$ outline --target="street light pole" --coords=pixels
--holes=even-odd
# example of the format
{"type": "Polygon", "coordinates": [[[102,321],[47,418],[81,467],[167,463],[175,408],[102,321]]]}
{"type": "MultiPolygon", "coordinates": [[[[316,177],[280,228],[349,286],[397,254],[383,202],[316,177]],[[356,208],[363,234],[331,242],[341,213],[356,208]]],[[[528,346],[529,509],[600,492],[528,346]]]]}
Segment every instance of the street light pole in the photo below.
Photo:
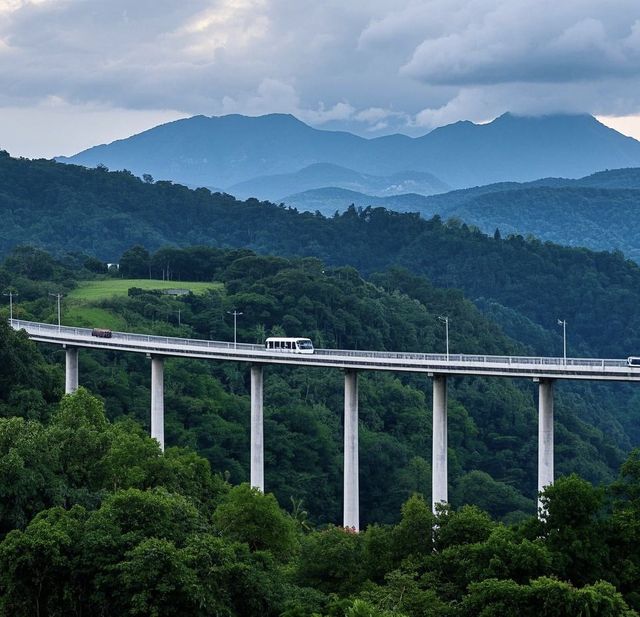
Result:
{"type": "Polygon", "coordinates": [[[58,298],[57,299],[57,309],[58,327],[58,331],[60,331],[61,327],[61,299],[64,295],[60,293],[55,294],[53,293],[49,293],[50,296],[58,298]]]}
{"type": "Polygon", "coordinates": [[[563,327],[563,355],[564,365],[566,365],[567,361],[567,349],[566,328],[566,324],[567,324],[566,320],[562,320],[558,319],[556,324],[564,326],[563,327]]]}
{"type": "Polygon", "coordinates": [[[5,293],[3,293],[3,296],[7,296],[9,297],[10,307],[10,324],[12,324],[13,320],[13,297],[20,295],[16,292],[11,291],[13,290],[9,290],[5,293]]]}
{"type": "Polygon", "coordinates": [[[236,348],[237,342],[237,317],[244,314],[242,313],[244,312],[238,312],[235,308],[232,313],[232,311],[227,311],[228,314],[232,314],[234,317],[234,349],[236,348]]]}
{"type": "Polygon", "coordinates": [[[445,323],[446,343],[446,353],[447,361],[449,361],[449,320],[448,316],[440,316],[437,318],[445,323]]]}

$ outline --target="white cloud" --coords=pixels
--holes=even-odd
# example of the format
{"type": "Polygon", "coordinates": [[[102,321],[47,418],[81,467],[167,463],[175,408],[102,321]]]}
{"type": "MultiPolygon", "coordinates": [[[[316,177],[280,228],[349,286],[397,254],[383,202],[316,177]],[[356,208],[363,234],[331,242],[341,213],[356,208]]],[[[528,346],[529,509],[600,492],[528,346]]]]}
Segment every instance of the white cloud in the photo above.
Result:
{"type": "Polygon", "coordinates": [[[351,105],[345,102],[339,102],[327,109],[322,101],[317,110],[300,110],[299,114],[301,119],[313,124],[324,124],[328,122],[339,120],[347,120],[353,117],[355,110],[351,105]]]}
{"type": "Polygon", "coordinates": [[[371,107],[366,109],[362,110],[356,114],[355,118],[359,121],[370,123],[376,123],[387,118],[394,114],[390,110],[377,107],[371,107]]]}

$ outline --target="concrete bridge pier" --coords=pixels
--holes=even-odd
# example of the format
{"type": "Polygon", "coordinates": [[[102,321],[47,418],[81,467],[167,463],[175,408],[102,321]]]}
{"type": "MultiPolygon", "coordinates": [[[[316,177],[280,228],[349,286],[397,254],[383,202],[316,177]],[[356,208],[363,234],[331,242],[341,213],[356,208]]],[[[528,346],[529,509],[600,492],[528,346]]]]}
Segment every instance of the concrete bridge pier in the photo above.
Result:
{"type": "MultiPolygon", "coordinates": [[[[553,484],[554,480],[554,427],[553,429],[554,418],[553,379],[540,379],[538,388],[539,390],[539,416],[538,439],[538,494],[546,487],[553,484]]],[[[538,496],[538,511],[539,515],[543,514],[543,506],[538,496]]]]}
{"type": "Polygon", "coordinates": [[[343,512],[343,526],[355,529],[355,531],[359,531],[359,470],[358,447],[358,375],[356,370],[346,369],[345,375],[344,422],[344,475],[343,498],[344,507],[343,512]]]}
{"type": "Polygon", "coordinates": [[[263,428],[263,365],[253,364],[250,370],[251,396],[251,456],[250,479],[251,486],[264,492],[264,451],[263,428]]]}
{"type": "Polygon", "coordinates": [[[66,347],[66,359],[65,382],[65,394],[73,394],[78,388],[78,361],[79,349],[76,347],[66,347]]]}
{"type": "Polygon", "coordinates": [[[162,452],[165,447],[164,438],[164,380],[163,376],[164,362],[164,358],[157,356],[151,356],[151,437],[157,440],[160,445],[162,452]]]}
{"type": "Polygon", "coordinates": [[[432,436],[433,440],[432,453],[432,509],[435,514],[437,504],[448,502],[448,467],[447,450],[448,446],[447,427],[447,376],[442,374],[434,374],[433,379],[433,427],[432,436]]]}

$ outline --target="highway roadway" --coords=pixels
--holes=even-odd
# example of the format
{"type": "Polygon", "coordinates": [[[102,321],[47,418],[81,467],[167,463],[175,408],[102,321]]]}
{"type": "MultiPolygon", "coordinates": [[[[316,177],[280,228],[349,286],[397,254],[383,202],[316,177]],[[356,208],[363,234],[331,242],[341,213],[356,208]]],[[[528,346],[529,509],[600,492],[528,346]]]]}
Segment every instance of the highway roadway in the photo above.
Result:
{"type": "Polygon", "coordinates": [[[263,364],[275,364],[363,370],[380,370],[455,375],[477,375],[547,379],[570,379],[616,381],[640,381],[640,366],[630,367],[625,359],[567,358],[566,362],[562,357],[498,356],[470,354],[442,354],[352,350],[318,349],[312,354],[303,354],[286,351],[265,350],[264,346],[240,343],[147,335],[113,331],[111,339],[92,336],[91,329],[55,325],[13,319],[11,325],[15,330],[25,330],[31,339],[38,342],[57,344],[67,347],[104,349],[147,354],[154,356],[177,357],[245,362],[263,364]]]}

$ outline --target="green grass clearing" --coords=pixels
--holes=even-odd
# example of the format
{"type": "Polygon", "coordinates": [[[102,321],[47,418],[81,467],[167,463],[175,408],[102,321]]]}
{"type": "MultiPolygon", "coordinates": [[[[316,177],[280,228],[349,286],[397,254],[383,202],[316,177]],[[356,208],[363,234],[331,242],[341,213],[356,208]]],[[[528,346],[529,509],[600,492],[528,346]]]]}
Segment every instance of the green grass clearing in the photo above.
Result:
{"type": "Polygon", "coordinates": [[[130,287],[136,287],[148,290],[177,289],[188,289],[195,294],[202,294],[209,289],[218,289],[222,287],[222,283],[212,282],[200,282],[168,281],[144,279],[104,279],[106,280],[81,282],[68,296],[72,300],[98,301],[117,296],[126,296],[130,287]]]}
{"type": "Polygon", "coordinates": [[[114,314],[107,310],[101,308],[77,304],[74,304],[65,306],[62,316],[62,324],[80,327],[100,327],[118,331],[126,330],[126,323],[124,319],[119,316],[114,314]]]}

